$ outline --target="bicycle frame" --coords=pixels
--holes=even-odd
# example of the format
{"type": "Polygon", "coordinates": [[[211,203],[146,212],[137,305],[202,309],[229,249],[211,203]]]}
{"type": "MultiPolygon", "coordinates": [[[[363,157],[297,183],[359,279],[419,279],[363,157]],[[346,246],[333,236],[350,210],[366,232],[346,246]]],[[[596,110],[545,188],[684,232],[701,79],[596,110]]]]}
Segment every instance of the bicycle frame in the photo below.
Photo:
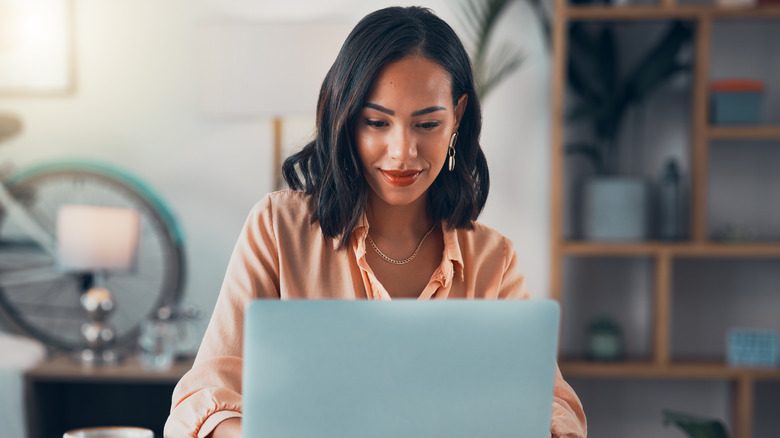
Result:
{"type": "MultiPolygon", "coordinates": [[[[3,181],[0,184],[0,207],[3,211],[4,216],[3,220],[11,220],[23,231],[41,248],[57,260],[57,250],[56,237],[51,235],[27,210],[21,203],[16,200],[3,181]]],[[[0,287],[5,287],[29,283],[35,280],[40,280],[44,276],[52,279],[59,276],[47,268],[32,268],[24,270],[17,270],[13,272],[0,272],[0,287]]]]}

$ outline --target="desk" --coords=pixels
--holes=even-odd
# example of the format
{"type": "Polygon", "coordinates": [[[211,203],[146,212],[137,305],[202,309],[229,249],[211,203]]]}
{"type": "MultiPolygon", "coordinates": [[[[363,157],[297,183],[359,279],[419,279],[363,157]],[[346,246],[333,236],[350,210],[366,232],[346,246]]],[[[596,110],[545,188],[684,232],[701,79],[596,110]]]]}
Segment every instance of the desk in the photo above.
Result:
{"type": "Polygon", "coordinates": [[[64,355],[53,358],[26,372],[24,377],[28,433],[30,438],[61,438],[64,432],[75,428],[115,425],[146,427],[154,431],[156,437],[162,437],[162,428],[170,410],[172,390],[178,381],[192,366],[192,359],[179,361],[168,372],[154,373],[143,371],[135,357],[127,357],[119,366],[85,368],[64,355]]]}

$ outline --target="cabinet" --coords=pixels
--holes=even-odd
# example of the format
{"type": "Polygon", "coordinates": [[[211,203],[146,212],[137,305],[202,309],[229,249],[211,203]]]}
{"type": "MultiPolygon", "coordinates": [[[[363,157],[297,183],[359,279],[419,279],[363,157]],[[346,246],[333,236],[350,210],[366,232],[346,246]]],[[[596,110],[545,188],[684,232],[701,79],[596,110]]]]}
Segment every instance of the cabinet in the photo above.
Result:
{"type": "Polygon", "coordinates": [[[177,382],[192,366],[192,359],[177,361],[171,369],[165,372],[145,372],[134,357],[129,357],[119,365],[111,367],[84,368],[67,356],[57,356],[26,372],[24,379],[26,390],[26,405],[28,432],[29,438],[60,438],[66,431],[86,427],[109,426],[129,426],[144,427],[154,431],[156,437],[162,437],[163,427],[170,410],[172,392],[177,382]]]}
{"type": "MultiPolygon", "coordinates": [[[[690,305],[689,291],[697,289],[699,299],[706,294],[702,291],[724,277],[723,271],[760,269],[768,278],[769,298],[758,300],[739,288],[741,284],[715,284],[716,288],[732,291],[730,302],[720,304],[724,320],[730,320],[728,312],[741,312],[748,323],[751,313],[741,308],[754,305],[758,324],[769,321],[777,329],[780,298],[780,221],[775,221],[775,235],[741,243],[724,243],[713,238],[718,211],[713,204],[713,168],[730,167],[729,158],[715,160],[714,154],[729,142],[761,143],[758,160],[780,156],[780,118],[757,126],[728,127],[709,124],[709,85],[713,77],[712,66],[721,49],[714,42],[714,29],[735,22],[748,27],[754,23],[780,29],[780,7],[725,8],[711,4],[678,4],[673,0],[660,0],[659,4],[636,6],[590,6],[570,5],[564,0],[555,0],[553,28],[551,220],[551,247],[550,280],[551,296],[562,303],[561,371],[578,391],[595,390],[606,382],[636,382],[646,390],[669,387],[668,397],[674,398],[681,388],[704,392],[698,385],[713,381],[725,389],[730,418],[725,418],[733,438],[748,438],[756,435],[756,422],[777,426],[776,415],[757,414],[765,400],[779,400],[780,370],[737,369],[726,366],[724,357],[705,352],[687,357],[684,342],[720,345],[725,352],[725,337],[720,326],[697,332],[691,322],[698,312],[708,312],[717,296],[706,297],[700,306],[690,305]],[[685,121],[689,210],[686,241],[677,242],[649,241],[633,243],[598,243],[579,240],[567,233],[571,184],[567,182],[566,145],[569,140],[566,126],[568,25],[577,21],[634,23],[650,21],[657,22],[684,20],[692,23],[694,30],[688,113],[685,121]],[[565,345],[576,345],[587,327],[577,315],[585,301],[593,308],[611,308],[623,313],[637,329],[625,360],[610,363],[588,362],[576,348],[566,349],[565,345]],[[589,272],[597,264],[607,264],[614,277],[627,285],[620,293],[606,292],[585,296],[580,284],[571,280],[574,271],[589,272]]],[[[778,186],[770,199],[747,199],[754,203],[780,203],[780,177],[775,176],[771,184],[778,186]]],[[[649,422],[661,424],[661,412],[646,412],[649,422]]],[[[774,52],[764,55],[780,61],[780,49],[775,38],[774,52]]],[[[581,275],[597,287],[609,283],[581,275]]],[[[611,432],[612,436],[625,436],[626,430],[611,432]]],[[[673,408],[676,401],[672,399],[666,406],[673,408]]],[[[681,436],[669,429],[668,436],[681,436]]],[[[637,403],[634,399],[615,403],[637,403]]],[[[589,407],[584,399],[586,413],[590,416],[589,407]]]]}

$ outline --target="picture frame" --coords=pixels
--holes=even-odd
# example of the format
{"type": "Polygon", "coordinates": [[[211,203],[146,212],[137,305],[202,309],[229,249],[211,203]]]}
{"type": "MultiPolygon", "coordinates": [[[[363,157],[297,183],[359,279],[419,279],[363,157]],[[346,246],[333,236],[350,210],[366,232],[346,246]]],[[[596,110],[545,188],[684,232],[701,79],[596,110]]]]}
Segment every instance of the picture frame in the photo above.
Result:
{"type": "Polygon", "coordinates": [[[72,94],[76,87],[75,61],[74,4],[73,0],[0,0],[0,97],[54,96],[72,94]]]}

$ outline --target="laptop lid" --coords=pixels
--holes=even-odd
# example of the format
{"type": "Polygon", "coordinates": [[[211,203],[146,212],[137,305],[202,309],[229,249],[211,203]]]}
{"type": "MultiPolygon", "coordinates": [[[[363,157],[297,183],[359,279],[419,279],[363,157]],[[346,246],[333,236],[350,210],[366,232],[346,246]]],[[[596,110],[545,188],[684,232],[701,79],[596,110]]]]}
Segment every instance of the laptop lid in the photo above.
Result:
{"type": "Polygon", "coordinates": [[[247,307],[245,326],[242,429],[244,437],[305,438],[489,437],[495,438],[548,437],[550,431],[560,309],[554,300],[448,300],[416,301],[256,300],[247,307]]]}

